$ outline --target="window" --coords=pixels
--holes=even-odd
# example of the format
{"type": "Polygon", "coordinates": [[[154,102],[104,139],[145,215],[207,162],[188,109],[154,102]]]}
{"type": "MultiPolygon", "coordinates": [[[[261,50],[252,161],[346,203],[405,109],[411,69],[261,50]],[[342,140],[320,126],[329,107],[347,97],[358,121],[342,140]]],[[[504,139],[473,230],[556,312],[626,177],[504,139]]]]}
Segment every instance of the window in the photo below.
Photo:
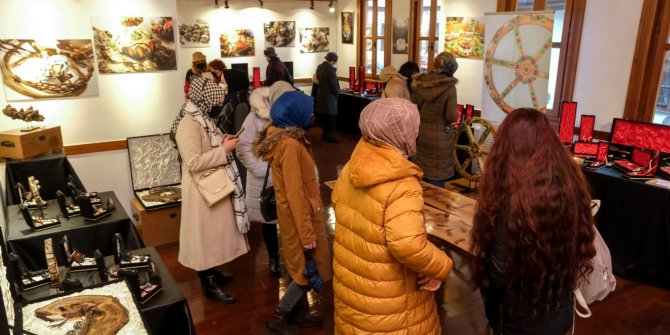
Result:
{"type": "Polygon", "coordinates": [[[377,77],[385,65],[388,61],[387,59],[390,53],[387,49],[389,43],[385,43],[385,37],[389,35],[387,31],[390,27],[387,27],[387,19],[390,15],[390,0],[366,0],[361,2],[363,7],[362,11],[362,26],[365,27],[364,34],[361,39],[365,48],[360,56],[365,68],[366,76],[377,77]]]}
{"type": "Polygon", "coordinates": [[[419,6],[415,11],[414,27],[417,27],[412,31],[419,32],[412,40],[418,41],[418,48],[414,51],[417,53],[413,55],[412,59],[418,59],[418,63],[420,68],[423,72],[427,72],[432,66],[433,61],[438,52],[439,26],[437,19],[440,15],[441,5],[439,0],[420,0],[415,3],[419,6]]]}
{"type": "Polygon", "coordinates": [[[670,125],[670,14],[670,1],[644,0],[638,32],[638,39],[636,43],[633,66],[632,65],[625,108],[623,117],[632,120],[657,123],[670,125]]]}

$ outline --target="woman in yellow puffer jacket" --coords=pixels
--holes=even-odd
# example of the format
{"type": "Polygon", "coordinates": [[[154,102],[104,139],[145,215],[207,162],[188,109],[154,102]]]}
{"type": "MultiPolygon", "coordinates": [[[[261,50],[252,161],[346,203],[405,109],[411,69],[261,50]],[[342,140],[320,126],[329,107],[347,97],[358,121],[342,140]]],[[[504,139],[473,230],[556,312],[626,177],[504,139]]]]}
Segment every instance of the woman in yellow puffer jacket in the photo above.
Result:
{"type": "Polygon", "coordinates": [[[420,168],[406,159],[415,153],[419,124],[418,108],[404,98],[378,99],[366,107],[361,114],[359,124],[363,137],[357,145],[349,162],[344,166],[334,188],[332,200],[337,222],[333,244],[334,294],[335,316],[335,334],[440,334],[441,329],[433,292],[438,289],[451,271],[452,261],[447,255],[428,241],[423,218],[423,192],[419,182],[423,174],[420,168]]]}

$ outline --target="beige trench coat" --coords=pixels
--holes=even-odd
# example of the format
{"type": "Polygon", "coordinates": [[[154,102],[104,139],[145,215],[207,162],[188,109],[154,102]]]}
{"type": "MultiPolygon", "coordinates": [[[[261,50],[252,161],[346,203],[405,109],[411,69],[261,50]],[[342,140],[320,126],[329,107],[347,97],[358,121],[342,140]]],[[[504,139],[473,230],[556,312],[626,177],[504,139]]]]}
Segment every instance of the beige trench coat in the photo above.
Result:
{"type": "Polygon", "coordinates": [[[202,171],[226,163],[228,159],[223,147],[211,148],[209,139],[203,127],[193,118],[186,114],[179,124],[176,134],[176,140],[182,160],[182,193],[180,239],[180,243],[178,259],[181,264],[197,271],[205,270],[231,261],[249,251],[249,247],[245,235],[239,232],[236,225],[230,196],[210,207],[204,201],[198,190],[191,176],[191,171],[202,171]]]}

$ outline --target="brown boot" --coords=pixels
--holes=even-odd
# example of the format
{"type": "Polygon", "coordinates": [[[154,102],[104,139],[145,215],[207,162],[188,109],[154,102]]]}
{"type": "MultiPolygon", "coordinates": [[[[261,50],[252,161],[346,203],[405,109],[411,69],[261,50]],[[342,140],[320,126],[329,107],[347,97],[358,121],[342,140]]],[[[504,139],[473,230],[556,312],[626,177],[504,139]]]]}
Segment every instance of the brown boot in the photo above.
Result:
{"type": "Polygon", "coordinates": [[[288,313],[285,313],[277,309],[274,313],[272,317],[267,321],[266,327],[270,330],[275,334],[280,335],[289,334],[288,313]]]}

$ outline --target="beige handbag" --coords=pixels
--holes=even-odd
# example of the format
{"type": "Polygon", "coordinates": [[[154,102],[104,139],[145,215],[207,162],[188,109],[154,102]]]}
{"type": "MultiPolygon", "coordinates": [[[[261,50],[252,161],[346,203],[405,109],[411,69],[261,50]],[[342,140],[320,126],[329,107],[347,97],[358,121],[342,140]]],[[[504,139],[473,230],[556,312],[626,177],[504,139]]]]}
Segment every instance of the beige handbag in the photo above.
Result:
{"type": "Polygon", "coordinates": [[[225,168],[221,167],[212,168],[201,172],[195,173],[192,172],[192,177],[196,185],[196,187],[202,196],[207,205],[211,206],[223,199],[235,190],[235,186],[224,169],[225,168]]]}

